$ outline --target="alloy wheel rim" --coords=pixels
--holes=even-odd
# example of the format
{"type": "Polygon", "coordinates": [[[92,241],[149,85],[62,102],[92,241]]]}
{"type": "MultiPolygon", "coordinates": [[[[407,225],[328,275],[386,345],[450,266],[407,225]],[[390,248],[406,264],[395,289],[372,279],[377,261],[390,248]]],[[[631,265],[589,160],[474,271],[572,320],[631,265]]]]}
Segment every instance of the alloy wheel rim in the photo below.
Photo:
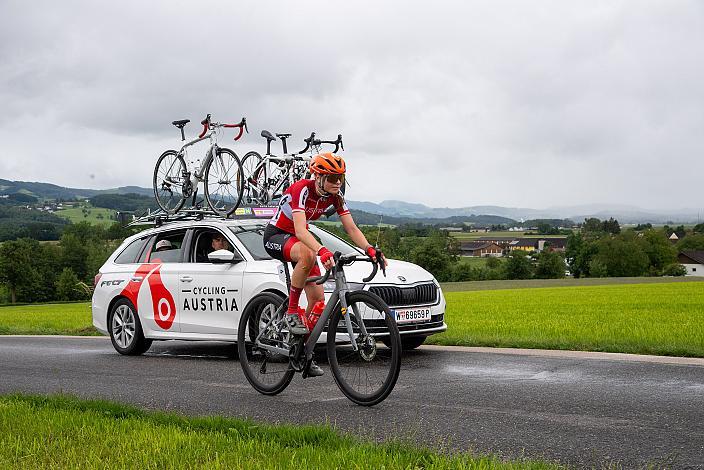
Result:
{"type": "Polygon", "coordinates": [[[134,340],[135,332],[135,318],[131,309],[125,305],[121,305],[116,310],[113,316],[112,325],[113,338],[119,347],[124,349],[130,346],[134,340]]]}

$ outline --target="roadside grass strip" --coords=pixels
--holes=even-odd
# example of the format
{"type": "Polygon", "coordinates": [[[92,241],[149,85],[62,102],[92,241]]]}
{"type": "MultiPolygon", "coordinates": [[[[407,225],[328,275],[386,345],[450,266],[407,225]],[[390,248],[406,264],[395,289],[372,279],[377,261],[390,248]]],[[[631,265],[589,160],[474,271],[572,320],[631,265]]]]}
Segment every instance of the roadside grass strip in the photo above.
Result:
{"type": "Polygon", "coordinates": [[[552,463],[526,460],[504,461],[494,456],[473,456],[466,454],[446,454],[402,442],[379,444],[340,434],[328,426],[263,425],[244,420],[220,417],[190,418],[178,415],[143,411],[133,407],[102,401],[86,401],[67,396],[48,397],[12,395],[0,397],[0,467],[7,468],[263,468],[273,469],[310,468],[496,469],[551,469],[564,468],[552,463]]]}
{"type": "MultiPolygon", "coordinates": [[[[704,282],[704,277],[619,277],[617,278],[574,278],[552,279],[506,280],[471,281],[459,282],[449,282],[440,284],[444,292],[458,292],[484,290],[492,290],[547,287],[564,287],[609,285],[632,284],[647,284],[704,282]]],[[[486,260],[486,258],[476,258],[479,260],[486,260]]]]}
{"type": "Polygon", "coordinates": [[[704,357],[704,285],[697,282],[680,283],[568,287],[465,292],[447,292],[446,322],[449,326],[446,333],[429,337],[428,344],[593,351],[692,357],[704,357]]]}
{"type": "Polygon", "coordinates": [[[37,304],[0,307],[0,335],[100,335],[92,325],[91,303],[87,302],[73,303],[37,304]]]}

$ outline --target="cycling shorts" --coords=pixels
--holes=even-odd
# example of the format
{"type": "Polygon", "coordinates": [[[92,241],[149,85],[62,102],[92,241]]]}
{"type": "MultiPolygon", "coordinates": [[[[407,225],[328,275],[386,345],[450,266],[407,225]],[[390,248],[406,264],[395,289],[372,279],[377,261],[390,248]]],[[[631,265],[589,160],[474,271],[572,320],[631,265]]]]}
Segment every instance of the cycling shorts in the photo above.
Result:
{"type": "MultiPolygon", "coordinates": [[[[285,262],[291,262],[294,269],[297,263],[292,260],[290,254],[292,247],[300,241],[296,236],[277,227],[272,224],[268,224],[264,230],[263,241],[266,252],[273,258],[285,262]]],[[[317,261],[309,273],[309,276],[319,276],[321,273],[317,261]]]]}

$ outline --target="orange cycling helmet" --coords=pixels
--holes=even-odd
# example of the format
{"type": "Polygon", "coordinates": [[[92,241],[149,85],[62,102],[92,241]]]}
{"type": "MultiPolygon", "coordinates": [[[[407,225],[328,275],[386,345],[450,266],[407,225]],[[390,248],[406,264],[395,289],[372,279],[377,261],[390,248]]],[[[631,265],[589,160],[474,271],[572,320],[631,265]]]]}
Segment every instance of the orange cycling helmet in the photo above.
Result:
{"type": "Polygon", "coordinates": [[[310,172],[314,174],[327,175],[341,175],[346,173],[346,166],[342,157],[335,155],[330,152],[318,154],[312,158],[310,165],[310,172]]]}

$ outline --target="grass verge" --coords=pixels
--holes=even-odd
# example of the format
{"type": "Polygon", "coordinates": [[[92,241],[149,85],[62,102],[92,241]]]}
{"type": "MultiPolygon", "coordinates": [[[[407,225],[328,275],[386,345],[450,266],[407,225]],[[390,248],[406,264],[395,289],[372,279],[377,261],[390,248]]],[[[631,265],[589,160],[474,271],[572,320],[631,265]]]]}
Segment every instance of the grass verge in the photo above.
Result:
{"type": "Polygon", "coordinates": [[[446,292],[447,307],[446,314],[447,332],[427,339],[430,344],[597,351],[696,357],[704,357],[704,287],[698,282],[680,282],[676,283],[591,286],[465,292],[446,292]]]}
{"type": "MultiPolygon", "coordinates": [[[[687,283],[694,282],[704,282],[704,277],[623,277],[619,278],[588,278],[540,279],[518,280],[501,280],[454,282],[442,283],[441,286],[444,292],[453,292],[487,290],[518,289],[523,288],[558,287],[591,286],[602,285],[639,284],[650,284],[673,283],[683,282],[687,283]]],[[[487,258],[477,258],[483,260],[487,258]]]]}
{"type": "Polygon", "coordinates": [[[34,304],[0,307],[0,335],[18,334],[47,335],[100,335],[92,325],[91,302],[80,302],[77,303],[34,304]]]}
{"type": "Polygon", "coordinates": [[[561,467],[551,463],[525,460],[505,462],[493,456],[449,455],[399,442],[376,444],[340,434],[327,426],[262,425],[249,421],[221,417],[189,418],[173,414],[145,412],[133,407],[102,401],[87,401],[65,396],[47,397],[13,395],[0,397],[0,467],[19,468],[233,468],[349,468],[502,469],[552,469],[561,467]]]}

